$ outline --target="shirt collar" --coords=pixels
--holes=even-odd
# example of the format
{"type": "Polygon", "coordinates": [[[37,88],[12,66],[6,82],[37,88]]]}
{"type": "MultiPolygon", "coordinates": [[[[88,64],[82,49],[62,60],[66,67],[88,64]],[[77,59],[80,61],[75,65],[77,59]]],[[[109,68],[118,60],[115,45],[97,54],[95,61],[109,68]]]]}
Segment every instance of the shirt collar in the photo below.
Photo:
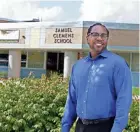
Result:
{"type": "MultiPolygon", "coordinates": [[[[103,56],[101,57],[107,58],[109,55],[109,51],[106,49],[105,49],[97,56],[103,56]]],[[[87,57],[86,60],[94,60],[91,56],[90,52],[89,52],[87,57]]]]}
{"type": "Polygon", "coordinates": [[[100,56],[107,58],[109,55],[109,51],[106,49],[104,49],[100,54],[100,56]]]}

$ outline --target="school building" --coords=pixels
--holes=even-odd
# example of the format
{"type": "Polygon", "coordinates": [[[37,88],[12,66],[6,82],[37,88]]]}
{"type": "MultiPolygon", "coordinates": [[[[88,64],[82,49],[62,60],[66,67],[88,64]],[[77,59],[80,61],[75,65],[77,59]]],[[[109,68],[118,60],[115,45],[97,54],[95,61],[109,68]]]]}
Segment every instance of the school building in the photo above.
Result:
{"type": "MultiPolygon", "coordinates": [[[[82,57],[87,56],[89,49],[86,39],[87,28],[96,22],[90,21],[83,21],[79,22],[24,22],[0,23],[0,75],[10,78],[13,77],[22,77],[20,78],[26,77],[31,73],[37,77],[41,77],[42,74],[47,74],[48,71],[56,71],[63,74],[64,79],[70,75],[72,66],[75,62],[77,60],[82,57]]],[[[116,53],[125,58],[130,67],[132,73],[133,85],[135,87],[139,87],[139,28],[139,24],[114,23],[102,22],[109,29],[110,35],[108,45],[108,49],[116,53]]]]}

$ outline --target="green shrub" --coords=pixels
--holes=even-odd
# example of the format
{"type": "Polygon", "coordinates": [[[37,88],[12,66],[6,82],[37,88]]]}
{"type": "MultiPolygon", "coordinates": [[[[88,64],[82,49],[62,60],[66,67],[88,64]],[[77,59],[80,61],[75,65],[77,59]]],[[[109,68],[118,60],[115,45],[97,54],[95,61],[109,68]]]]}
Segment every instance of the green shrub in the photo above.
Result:
{"type": "Polygon", "coordinates": [[[29,78],[21,79],[13,79],[5,81],[2,82],[4,83],[0,83],[0,132],[11,132],[15,131],[34,132],[43,132],[47,131],[54,132],[59,132],[61,123],[60,123],[64,109],[65,102],[67,93],[67,84],[68,80],[64,81],[60,77],[55,74],[55,75],[51,76],[51,78],[42,77],[42,79],[29,78]]]}
{"type": "Polygon", "coordinates": [[[139,130],[139,118],[138,120],[139,116],[139,100],[138,99],[134,99],[131,107],[130,113],[129,120],[128,124],[126,128],[126,132],[138,132],[139,130]]]}
{"type": "Polygon", "coordinates": [[[134,87],[133,90],[133,94],[135,95],[139,95],[139,88],[134,87]]]}
{"type": "MultiPolygon", "coordinates": [[[[2,82],[0,82],[0,132],[54,132],[60,132],[61,126],[61,121],[64,109],[67,94],[68,82],[69,79],[63,80],[61,76],[59,76],[55,73],[48,78],[44,76],[40,79],[35,78],[32,76],[22,79],[15,79],[5,80],[2,82]]],[[[128,125],[125,131],[128,132],[138,132],[138,114],[139,116],[138,109],[139,101],[135,100],[132,105],[131,109],[130,118],[128,125]]],[[[71,131],[74,132],[74,129],[75,123],[71,131]]]]}

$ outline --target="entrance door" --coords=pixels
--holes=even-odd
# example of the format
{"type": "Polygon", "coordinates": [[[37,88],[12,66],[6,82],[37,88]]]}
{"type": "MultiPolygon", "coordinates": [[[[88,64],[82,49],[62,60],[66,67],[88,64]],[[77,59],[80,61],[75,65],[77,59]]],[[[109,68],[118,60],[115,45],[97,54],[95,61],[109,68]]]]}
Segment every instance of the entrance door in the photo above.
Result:
{"type": "Polygon", "coordinates": [[[59,73],[63,73],[64,65],[64,53],[59,53],[58,56],[59,54],[58,60],[59,58],[58,63],[58,67],[59,73]]]}
{"type": "Polygon", "coordinates": [[[48,52],[47,55],[47,60],[46,64],[47,68],[46,66],[47,71],[52,71],[56,72],[63,73],[63,69],[64,65],[63,67],[64,63],[64,53],[50,52],[48,52]]]}

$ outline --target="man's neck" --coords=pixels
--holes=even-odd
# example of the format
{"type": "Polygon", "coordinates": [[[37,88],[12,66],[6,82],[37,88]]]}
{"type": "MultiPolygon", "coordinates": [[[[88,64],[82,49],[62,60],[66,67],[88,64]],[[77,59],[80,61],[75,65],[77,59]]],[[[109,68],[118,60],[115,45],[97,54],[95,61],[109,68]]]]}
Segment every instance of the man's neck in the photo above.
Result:
{"type": "Polygon", "coordinates": [[[90,50],[91,56],[94,60],[99,54],[100,53],[95,52],[97,51],[90,50]]]}

